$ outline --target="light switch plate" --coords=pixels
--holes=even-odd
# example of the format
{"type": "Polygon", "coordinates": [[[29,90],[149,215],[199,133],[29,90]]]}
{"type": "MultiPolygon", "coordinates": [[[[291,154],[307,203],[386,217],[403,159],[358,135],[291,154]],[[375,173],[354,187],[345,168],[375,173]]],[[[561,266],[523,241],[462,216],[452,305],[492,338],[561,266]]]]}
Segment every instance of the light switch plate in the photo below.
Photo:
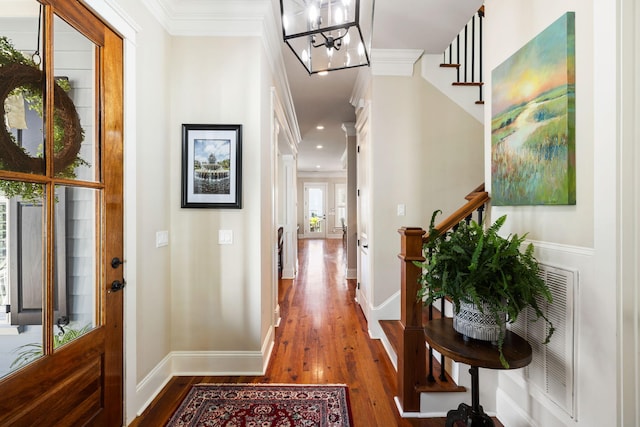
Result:
{"type": "Polygon", "coordinates": [[[229,245],[233,243],[233,234],[232,230],[219,230],[219,241],[218,241],[220,245],[229,245]]]}
{"type": "Polygon", "coordinates": [[[405,204],[398,204],[397,207],[397,216],[405,216],[405,204]]]}
{"type": "Polygon", "coordinates": [[[163,231],[157,231],[156,234],[156,246],[157,248],[165,246],[167,246],[169,242],[169,232],[165,230],[161,230],[163,231]]]}

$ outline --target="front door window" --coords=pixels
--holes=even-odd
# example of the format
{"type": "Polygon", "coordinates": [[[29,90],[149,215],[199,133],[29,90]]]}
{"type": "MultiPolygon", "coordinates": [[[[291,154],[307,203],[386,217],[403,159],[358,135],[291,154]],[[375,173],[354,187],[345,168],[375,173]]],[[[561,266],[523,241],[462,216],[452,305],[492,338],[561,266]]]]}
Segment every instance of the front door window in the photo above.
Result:
{"type": "Polygon", "coordinates": [[[53,351],[97,326],[97,292],[99,283],[97,271],[100,189],[82,188],[99,182],[98,148],[96,125],[97,98],[96,91],[98,50],[96,45],[54,13],[50,29],[43,14],[45,7],[35,0],[21,1],[23,9],[19,16],[0,18],[0,74],[0,86],[14,82],[3,102],[3,127],[0,131],[0,169],[6,172],[0,182],[0,227],[2,231],[0,255],[0,333],[0,374],[0,378],[47,354],[46,345],[53,351]],[[53,34],[52,66],[46,67],[46,33],[53,34]],[[59,185],[56,180],[73,180],[73,185],[59,185]],[[49,345],[44,340],[44,333],[50,334],[49,345]]]}
{"type": "Polygon", "coordinates": [[[307,183],[304,187],[305,193],[305,234],[309,237],[326,237],[327,222],[326,219],[326,183],[318,184],[311,184],[307,183]]]}

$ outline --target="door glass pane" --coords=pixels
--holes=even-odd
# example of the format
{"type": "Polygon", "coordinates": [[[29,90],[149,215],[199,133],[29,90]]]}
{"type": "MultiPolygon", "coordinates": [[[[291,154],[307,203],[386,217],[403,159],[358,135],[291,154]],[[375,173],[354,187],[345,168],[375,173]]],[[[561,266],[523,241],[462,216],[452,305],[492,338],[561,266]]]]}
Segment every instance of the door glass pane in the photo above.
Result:
{"type": "Polygon", "coordinates": [[[323,190],[319,188],[308,188],[309,208],[309,228],[310,232],[322,232],[324,228],[324,199],[323,190]]]}
{"type": "Polygon", "coordinates": [[[98,203],[97,197],[98,191],[93,189],[58,186],[56,192],[55,224],[56,242],[54,250],[56,286],[59,292],[67,291],[66,310],[57,310],[58,314],[54,314],[54,348],[60,347],[96,327],[97,312],[98,266],[97,262],[99,258],[97,239],[98,216],[96,214],[98,203]]]}
{"type": "Polygon", "coordinates": [[[97,152],[96,135],[96,46],[90,40],[55,15],[54,20],[54,72],[56,84],[54,95],[55,112],[54,133],[55,158],[54,167],[56,176],[87,181],[95,181],[99,179],[98,173],[99,169],[97,152]]]}
{"type": "Polygon", "coordinates": [[[337,228],[344,228],[346,224],[346,184],[335,184],[335,222],[334,226],[337,228]]]}
{"type": "Polygon", "coordinates": [[[15,7],[0,7],[0,94],[5,95],[0,101],[0,114],[2,121],[0,128],[0,169],[39,174],[44,174],[45,170],[43,143],[43,95],[44,82],[41,66],[42,44],[38,30],[40,5],[36,0],[26,0],[16,3],[15,7]],[[33,56],[37,51],[41,54],[33,56]]]}
{"type": "Polygon", "coordinates": [[[37,184],[13,181],[0,181],[0,238],[0,378],[42,356],[43,331],[42,326],[43,281],[45,266],[43,255],[44,242],[43,223],[44,187],[37,184]],[[6,192],[13,193],[13,197],[6,197],[6,192]]]}

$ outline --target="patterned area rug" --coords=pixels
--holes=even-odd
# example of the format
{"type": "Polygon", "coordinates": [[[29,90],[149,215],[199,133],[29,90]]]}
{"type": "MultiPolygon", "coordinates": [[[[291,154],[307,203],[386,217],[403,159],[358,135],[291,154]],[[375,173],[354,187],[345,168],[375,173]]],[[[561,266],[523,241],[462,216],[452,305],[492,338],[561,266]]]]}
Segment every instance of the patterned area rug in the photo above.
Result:
{"type": "Polygon", "coordinates": [[[285,427],[352,427],[347,387],[343,385],[299,385],[277,384],[198,384],[193,387],[167,425],[167,427],[197,426],[218,427],[262,426],[285,427]]]}

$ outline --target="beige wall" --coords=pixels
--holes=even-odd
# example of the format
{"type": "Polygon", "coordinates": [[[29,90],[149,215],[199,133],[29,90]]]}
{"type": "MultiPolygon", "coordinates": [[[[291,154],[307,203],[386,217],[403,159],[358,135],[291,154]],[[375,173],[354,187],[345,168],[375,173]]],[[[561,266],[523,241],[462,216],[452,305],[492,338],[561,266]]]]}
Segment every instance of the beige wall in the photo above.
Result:
{"type": "Polygon", "coordinates": [[[418,64],[412,77],[373,77],[371,96],[371,162],[370,166],[371,186],[371,231],[368,248],[373,252],[371,262],[372,309],[379,306],[399,291],[400,283],[400,271],[397,257],[400,239],[397,230],[404,226],[416,226],[427,227],[433,211],[440,208],[446,216],[465,203],[464,197],[483,181],[483,128],[480,123],[421,77],[418,64]],[[406,216],[397,216],[397,204],[405,204],[406,216]]]}
{"type": "Polygon", "coordinates": [[[171,161],[168,166],[172,239],[171,248],[171,311],[172,351],[260,350],[261,326],[260,320],[263,265],[261,261],[263,250],[261,230],[262,195],[261,180],[265,177],[261,165],[263,154],[261,145],[263,126],[260,117],[262,102],[260,91],[262,83],[260,69],[255,60],[261,57],[261,43],[259,39],[244,38],[173,37],[170,48],[171,69],[170,132],[172,143],[169,149],[171,161]],[[180,209],[181,156],[180,129],[182,123],[242,124],[242,209],[180,209]],[[218,232],[221,228],[233,231],[233,245],[218,245],[218,232]]]}
{"type": "MultiPolygon", "coordinates": [[[[259,247],[259,253],[254,255],[252,251],[244,252],[250,261],[260,260],[260,274],[251,278],[259,283],[259,292],[251,296],[252,304],[261,309],[257,312],[251,313],[260,327],[259,341],[253,343],[253,350],[262,350],[262,346],[273,342],[273,336],[269,337],[267,335],[274,332],[275,322],[279,319],[274,319],[273,315],[278,299],[276,248],[277,240],[275,225],[276,221],[277,153],[277,142],[273,137],[273,112],[271,90],[274,85],[274,77],[269,66],[268,59],[261,40],[256,39],[252,42],[259,53],[254,57],[259,58],[259,62],[252,64],[260,69],[258,91],[259,99],[258,110],[254,112],[258,114],[260,118],[259,133],[255,139],[248,142],[248,150],[259,150],[260,154],[259,162],[256,166],[260,172],[259,185],[254,184],[259,190],[257,204],[253,210],[245,212],[249,216],[259,218],[259,229],[252,239],[247,239],[245,251],[255,245],[259,247]]],[[[254,261],[246,265],[246,269],[253,269],[254,261]]],[[[249,185],[255,182],[253,177],[249,185]]]]}

